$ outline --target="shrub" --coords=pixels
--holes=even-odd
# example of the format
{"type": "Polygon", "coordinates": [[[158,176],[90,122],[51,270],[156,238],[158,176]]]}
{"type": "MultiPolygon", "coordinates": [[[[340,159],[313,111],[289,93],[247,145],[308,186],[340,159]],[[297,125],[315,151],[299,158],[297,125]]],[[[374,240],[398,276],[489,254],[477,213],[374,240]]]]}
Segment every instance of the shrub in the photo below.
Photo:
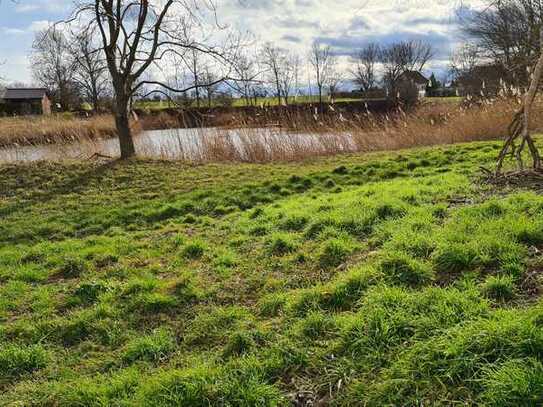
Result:
{"type": "Polygon", "coordinates": [[[509,300],[513,298],[515,293],[515,285],[513,277],[509,276],[489,276],[486,280],[482,287],[482,290],[486,297],[496,300],[503,301],[509,300]]]}
{"type": "Polygon", "coordinates": [[[424,263],[414,259],[406,254],[398,252],[388,254],[379,262],[379,267],[383,274],[389,278],[392,283],[398,283],[413,286],[418,286],[426,284],[432,281],[434,276],[430,266],[424,263]]]}

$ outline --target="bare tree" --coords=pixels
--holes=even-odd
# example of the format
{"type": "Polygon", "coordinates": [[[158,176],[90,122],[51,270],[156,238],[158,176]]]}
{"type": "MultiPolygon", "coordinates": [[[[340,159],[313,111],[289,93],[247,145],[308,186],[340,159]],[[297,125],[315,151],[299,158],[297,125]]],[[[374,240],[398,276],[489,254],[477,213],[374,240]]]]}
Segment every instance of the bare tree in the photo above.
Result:
{"type": "Polygon", "coordinates": [[[299,65],[299,59],[294,55],[290,53],[285,52],[283,60],[283,67],[280,73],[280,84],[284,99],[285,104],[288,105],[292,94],[296,89],[295,86],[298,73],[299,65]]]}
{"type": "Polygon", "coordinates": [[[32,48],[31,61],[31,67],[34,80],[51,91],[63,109],[68,109],[74,105],[74,65],[70,50],[70,45],[64,33],[57,27],[50,28],[36,33],[32,48]]]}
{"type": "Polygon", "coordinates": [[[233,59],[232,68],[237,80],[229,81],[228,84],[235,92],[245,100],[245,104],[248,106],[252,105],[255,98],[255,93],[257,93],[257,87],[263,82],[262,77],[263,70],[259,65],[257,57],[241,47],[238,53],[233,59]]]}
{"type": "Polygon", "coordinates": [[[70,48],[74,71],[73,72],[73,79],[82,90],[87,100],[92,106],[95,112],[99,112],[101,102],[103,98],[109,90],[109,81],[107,65],[102,53],[100,47],[94,40],[97,33],[92,27],[86,27],[72,34],[70,48]]]}
{"type": "Polygon", "coordinates": [[[318,92],[320,106],[323,102],[323,88],[327,85],[330,78],[332,63],[333,65],[333,57],[331,53],[331,46],[324,46],[318,42],[315,42],[312,46],[309,57],[310,63],[312,66],[318,92]]]}
{"type": "Polygon", "coordinates": [[[381,56],[381,60],[384,66],[384,81],[390,92],[393,94],[397,93],[398,81],[405,72],[412,71],[421,71],[431,59],[434,54],[433,48],[430,44],[420,41],[402,41],[390,45],[382,50],[381,56]]]}
{"type": "Polygon", "coordinates": [[[337,66],[334,64],[330,71],[330,74],[327,82],[330,96],[334,101],[336,95],[339,91],[341,86],[342,86],[344,79],[343,73],[339,70],[337,66]]]}
{"type": "Polygon", "coordinates": [[[377,84],[376,67],[381,58],[381,49],[379,45],[375,43],[370,43],[356,54],[355,67],[352,73],[356,83],[360,86],[363,91],[366,92],[374,88],[377,84]]]}
{"type": "Polygon", "coordinates": [[[286,58],[285,52],[271,43],[266,43],[262,50],[262,62],[270,78],[270,82],[272,82],[275,89],[276,96],[280,105],[282,102],[284,84],[282,80],[285,74],[286,58]]]}
{"type": "Polygon", "coordinates": [[[456,79],[463,76],[470,74],[479,63],[480,61],[480,52],[478,46],[469,43],[463,45],[454,51],[451,56],[449,69],[453,78],[456,79]]]}
{"type": "MultiPolygon", "coordinates": [[[[208,0],[166,0],[159,2],[144,0],[139,1],[107,0],[82,0],[75,10],[73,19],[89,19],[98,29],[112,82],[115,98],[115,118],[120,144],[121,158],[128,158],[135,155],[133,135],[130,126],[131,107],[134,95],[143,87],[148,86],[173,92],[183,93],[193,89],[198,89],[200,84],[181,89],[175,89],[169,86],[166,80],[146,78],[142,76],[168,56],[174,54],[185,55],[189,52],[209,55],[224,61],[226,51],[202,42],[197,41],[186,35],[186,27],[191,25],[202,26],[207,22],[203,15],[208,10],[216,17],[214,4],[208,0]]],[[[219,78],[218,83],[223,81],[227,78],[219,78]]],[[[210,39],[206,36],[205,43],[210,39]]]]}

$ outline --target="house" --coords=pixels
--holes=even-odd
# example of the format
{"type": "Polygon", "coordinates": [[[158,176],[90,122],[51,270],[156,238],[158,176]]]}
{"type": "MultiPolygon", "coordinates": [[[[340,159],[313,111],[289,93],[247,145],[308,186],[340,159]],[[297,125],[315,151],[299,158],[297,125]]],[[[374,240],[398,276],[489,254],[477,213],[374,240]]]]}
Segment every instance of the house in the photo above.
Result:
{"type": "Polygon", "coordinates": [[[6,88],[4,91],[0,92],[0,110],[11,115],[51,115],[51,101],[45,88],[6,88]]]}
{"type": "Polygon", "coordinates": [[[427,88],[430,82],[423,74],[418,71],[412,71],[408,70],[403,73],[399,76],[397,81],[398,85],[398,88],[403,88],[407,85],[409,86],[413,86],[417,89],[418,93],[418,98],[420,99],[425,97],[427,88]]]}
{"type": "Polygon", "coordinates": [[[475,67],[469,71],[459,76],[455,82],[460,96],[474,96],[495,97],[504,89],[510,86],[512,82],[510,75],[506,68],[502,65],[498,64],[489,64],[485,65],[480,65],[475,67]]]}

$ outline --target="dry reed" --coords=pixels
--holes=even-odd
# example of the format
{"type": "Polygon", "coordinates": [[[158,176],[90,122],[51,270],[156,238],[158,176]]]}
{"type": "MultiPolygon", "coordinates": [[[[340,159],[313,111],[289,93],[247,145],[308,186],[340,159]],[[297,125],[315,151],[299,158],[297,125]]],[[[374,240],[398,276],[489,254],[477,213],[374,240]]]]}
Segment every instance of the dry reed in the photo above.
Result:
{"type": "MultiPolygon", "coordinates": [[[[313,112],[296,113],[280,119],[284,122],[289,119],[288,126],[252,128],[249,123],[240,122],[236,129],[203,128],[186,130],[173,130],[157,134],[145,133],[136,137],[136,148],[139,155],[143,157],[180,160],[200,163],[211,162],[246,162],[259,163],[302,160],[310,157],[383,150],[393,150],[412,147],[498,139],[505,136],[510,121],[519,104],[518,100],[507,99],[467,106],[450,104],[426,104],[409,113],[398,111],[389,114],[375,115],[368,112],[361,114],[353,114],[346,118],[341,112],[325,115],[317,115],[313,112]]],[[[57,159],[87,157],[97,152],[112,156],[119,154],[116,140],[95,139],[77,134],[77,125],[68,131],[79,143],[62,143],[52,146],[44,153],[11,151],[11,157],[0,154],[0,161],[11,161],[25,159],[57,159]]],[[[534,114],[533,127],[536,131],[543,128],[543,114],[534,114]]],[[[90,119],[88,128],[92,129],[91,123],[111,123],[111,118],[90,119]]],[[[540,100],[536,107],[536,113],[543,113],[543,104],[540,100]]]]}
{"type": "Polygon", "coordinates": [[[0,118],[0,146],[48,144],[72,142],[83,140],[112,137],[116,136],[115,124],[112,116],[108,115],[95,116],[87,119],[69,116],[55,115],[50,116],[43,116],[0,118]]]}

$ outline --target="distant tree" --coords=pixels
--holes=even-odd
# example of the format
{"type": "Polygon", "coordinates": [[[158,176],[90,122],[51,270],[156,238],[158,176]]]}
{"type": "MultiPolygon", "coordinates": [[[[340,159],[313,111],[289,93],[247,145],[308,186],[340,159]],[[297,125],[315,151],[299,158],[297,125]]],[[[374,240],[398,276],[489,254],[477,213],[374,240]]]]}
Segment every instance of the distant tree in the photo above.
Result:
{"type": "Polygon", "coordinates": [[[454,81],[463,76],[469,75],[480,62],[481,60],[480,56],[481,54],[479,47],[477,45],[469,44],[464,44],[453,52],[450,57],[449,68],[451,75],[454,81]]]}
{"type": "Polygon", "coordinates": [[[227,81],[227,84],[239,95],[244,99],[247,106],[252,105],[254,101],[256,105],[255,93],[257,93],[257,88],[262,85],[263,80],[262,76],[263,70],[260,65],[257,57],[245,48],[240,48],[237,55],[233,58],[232,67],[236,80],[227,81]]]}
{"type": "Polygon", "coordinates": [[[355,83],[361,87],[362,91],[366,92],[374,88],[377,84],[376,65],[380,62],[381,56],[381,47],[375,43],[370,43],[356,54],[355,59],[355,68],[351,72],[354,77],[355,83]]]}
{"type": "Polygon", "coordinates": [[[100,110],[102,101],[109,92],[110,86],[107,65],[100,47],[95,40],[97,32],[93,27],[86,27],[73,33],[71,38],[70,45],[71,58],[73,67],[73,79],[79,86],[85,98],[92,106],[95,113],[100,110]]]}
{"type": "Polygon", "coordinates": [[[309,56],[310,63],[312,67],[315,81],[318,90],[319,104],[323,105],[323,91],[325,87],[329,82],[334,62],[330,46],[325,46],[318,42],[313,42],[309,56]]]}
{"type": "Polygon", "coordinates": [[[261,54],[262,63],[269,78],[269,82],[273,84],[276,96],[279,104],[283,103],[288,104],[288,98],[291,90],[293,77],[292,72],[292,60],[288,53],[284,50],[270,43],[266,43],[263,47],[261,54]]]}
{"type": "Polygon", "coordinates": [[[59,104],[63,110],[68,110],[76,106],[78,102],[78,90],[74,80],[75,67],[70,48],[70,44],[67,38],[61,30],[57,27],[53,27],[36,33],[32,47],[31,62],[31,67],[34,80],[43,86],[49,89],[54,96],[55,101],[59,104]]]}
{"type": "Polygon", "coordinates": [[[393,95],[397,93],[398,89],[398,81],[403,74],[408,71],[422,71],[426,65],[434,55],[434,51],[431,45],[422,41],[401,41],[384,48],[381,53],[381,61],[384,66],[384,81],[389,90],[393,95]]]}

